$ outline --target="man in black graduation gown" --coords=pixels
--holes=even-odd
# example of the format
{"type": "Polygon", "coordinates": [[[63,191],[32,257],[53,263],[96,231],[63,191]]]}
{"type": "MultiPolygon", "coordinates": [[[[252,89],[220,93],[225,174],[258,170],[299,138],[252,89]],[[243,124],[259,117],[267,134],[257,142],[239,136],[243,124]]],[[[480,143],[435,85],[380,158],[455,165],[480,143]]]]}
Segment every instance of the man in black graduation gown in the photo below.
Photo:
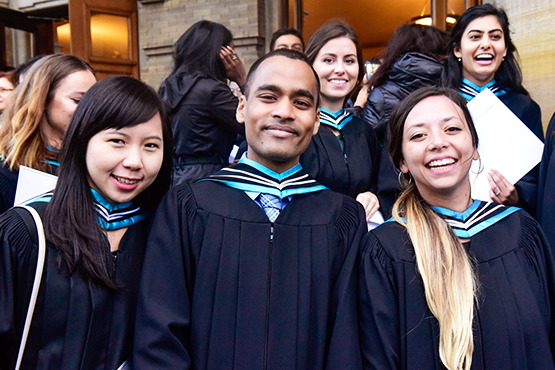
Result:
{"type": "Polygon", "coordinates": [[[133,365],[135,369],[350,369],[361,368],[356,311],[356,266],[360,241],[366,230],[364,210],[354,199],[328,190],[309,176],[297,162],[318,129],[318,101],[319,83],[315,72],[302,54],[288,50],[279,50],[265,56],[253,65],[237,110],[237,120],[245,123],[248,152],[239,163],[198,182],[172,188],[162,202],[153,221],[141,277],[134,346],[133,365]]]}

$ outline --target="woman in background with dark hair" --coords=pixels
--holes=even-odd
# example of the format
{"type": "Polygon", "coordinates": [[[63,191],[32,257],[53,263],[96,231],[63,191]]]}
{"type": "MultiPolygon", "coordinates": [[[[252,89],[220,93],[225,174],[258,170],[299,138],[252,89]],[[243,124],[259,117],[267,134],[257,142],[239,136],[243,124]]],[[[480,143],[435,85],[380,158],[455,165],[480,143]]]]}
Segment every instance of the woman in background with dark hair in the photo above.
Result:
{"type": "MultiPolygon", "coordinates": [[[[169,187],[172,158],[172,141],[170,124],[164,112],[164,105],[154,90],[137,80],[124,76],[105,78],[92,87],[82,99],[71,120],[60,153],[60,170],[56,189],[29,203],[42,217],[47,242],[43,277],[21,365],[21,369],[118,369],[131,353],[138,284],[146,242],[149,217],[169,187]]],[[[37,257],[33,233],[25,219],[30,217],[24,209],[12,208],[0,218],[0,336],[0,369],[14,369],[30,297],[37,257]]]]}
{"type": "Polygon", "coordinates": [[[227,77],[242,86],[246,77],[244,68],[233,49],[232,35],[230,31],[220,24],[208,21],[199,21],[189,28],[174,45],[174,69],[168,78],[162,83],[159,93],[167,104],[172,125],[174,140],[174,166],[172,174],[172,186],[187,181],[194,181],[209,175],[229,164],[229,156],[238,134],[244,136],[244,126],[237,122],[235,116],[238,101],[224,81],[227,77]]]}
{"type": "MultiPolygon", "coordinates": [[[[470,101],[484,89],[490,89],[539,139],[544,140],[540,107],[531,98],[522,85],[522,74],[516,57],[517,51],[511,40],[508,18],[504,10],[487,3],[467,9],[460,17],[451,33],[450,50],[444,77],[444,85],[460,90],[461,95],[470,101]]],[[[513,186],[499,172],[492,170],[488,175],[491,188],[490,193],[491,199],[497,203],[522,207],[534,216],[536,202],[539,165],[513,186]]]]}
{"type": "Polygon", "coordinates": [[[379,209],[379,203],[374,191],[379,159],[379,150],[374,130],[362,120],[344,109],[345,101],[357,84],[361,82],[363,77],[362,52],[358,39],[353,29],[349,25],[338,23],[330,23],[320,28],[310,39],[306,48],[306,55],[319,77],[320,85],[320,127],[318,133],[314,135],[309,146],[300,159],[301,165],[319,182],[332,190],[345,194],[359,201],[365,208],[367,221],[379,209]]]}
{"type": "Polygon", "coordinates": [[[391,162],[387,151],[388,143],[387,135],[389,118],[394,108],[407,96],[421,87],[436,86],[441,82],[442,66],[447,50],[447,43],[446,34],[434,27],[411,24],[397,28],[382,58],[382,64],[368,82],[365,87],[370,91],[364,110],[363,119],[374,127],[381,147],[381,158],[377,183],[377,195],[380,202],[382,214],[386,219],[390,217],[393,204],[400,193],[400,185],[398,179],[398,174],[391,162]]]}
{"type": "Polygon", "coordinates": [[[392,161],[402,174],[405,188],[393,207],[393,217],[370,232],[364,239],[359,274],[359,329],[364,368],[385,370],[394,369],[460,370],[501,369],[554,370],[555,366],[553,352],[555,341],[553,325],[553,311],[555,303],[555,263],[550,249],[537,222],[520,208],[473,200],[470,194],[469,170],[473,160],[478,159],[478,136],[465,101],[456,90],[428,87],[416,91],[403,100],[392,114],[389,125],[390,140],[389,151],[392,161]]]}

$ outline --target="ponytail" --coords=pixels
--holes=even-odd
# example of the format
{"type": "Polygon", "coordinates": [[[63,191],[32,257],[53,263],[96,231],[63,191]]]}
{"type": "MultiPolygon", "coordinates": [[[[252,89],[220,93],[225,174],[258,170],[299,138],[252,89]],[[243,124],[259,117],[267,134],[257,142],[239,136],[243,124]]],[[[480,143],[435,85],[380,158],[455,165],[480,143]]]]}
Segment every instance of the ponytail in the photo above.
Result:
{"type": "Polygon", "coordinates": [[[477,286],[477,280],[468,254],[462,244],[446,222],[421,198],[413,182],[401,195],[395,203],[392,212],[396,221],[406,227],[415,251],[417,269],[423,281],[425,294],[428,307],[439,323],[440,332],[439,353],[442,363],[450,370],[467,370],[471,368],[472,356],[474,348],[472,327],[477,286]],[[406,222],[402,221],[401,216],[405,218],[406,222]]]}

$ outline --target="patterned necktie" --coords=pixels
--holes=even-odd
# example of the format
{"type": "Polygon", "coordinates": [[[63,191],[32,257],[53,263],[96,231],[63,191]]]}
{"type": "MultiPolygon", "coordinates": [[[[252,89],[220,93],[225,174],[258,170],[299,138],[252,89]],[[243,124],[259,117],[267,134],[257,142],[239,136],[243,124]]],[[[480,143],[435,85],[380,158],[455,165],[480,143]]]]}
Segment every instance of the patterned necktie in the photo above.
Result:
{"type": "Polygon", "coordinates": [[[260,193],[257,197],[263,209],[271,222],[275,222],[281,211],[282,202],[279,197],[269,194],[260,193]]]}

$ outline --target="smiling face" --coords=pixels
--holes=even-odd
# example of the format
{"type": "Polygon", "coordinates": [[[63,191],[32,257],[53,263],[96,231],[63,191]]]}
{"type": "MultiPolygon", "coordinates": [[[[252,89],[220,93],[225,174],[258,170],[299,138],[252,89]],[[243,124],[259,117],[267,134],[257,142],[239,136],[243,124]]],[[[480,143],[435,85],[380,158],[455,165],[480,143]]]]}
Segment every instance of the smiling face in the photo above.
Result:
{"type": "Polygon", "coordinates": [[[462,64],[462,76],[479,86],[483,86],[493,80],[496,72],[500,66],[507,52],[503,30],[497,18],[493,14],[476,19],[469,23],[462,36],[460,46],[454,49],[454,53],[457,58],[461,58],[462,64]]]}
{"type": "Polygon", "coordinates": [[[317,73],[320,79],[321,89],[322,108],[335,112],[342,108],[345,98],[354,88],[356,84],[360,67],[357,58],[357,50],[353,41],[346,36],[333,39],[328,42],[321,48],[313,62],[313,66],[317,73]]]}
{"type": "Polygon", "coordinates": [[[245,125],[245,129],[248,146],[247,157],[278,173],[284,172],[298,163],[300,155],[305,151],[313,135],[317,133],[319,128],[318,111],[316,105],[317,93],[317,82],[309,65],[300,60],[296,60],[281,56],[275,56],[263,61],[259,66],[249,83],[248,92],[248,97],[242,96],[237,109],[237,120],[245,125]]]}
{"type": "Polygon", "coordinates": [[[303,52],[303,50],[302,41],[296,36],[292,34],[288,34],[286,35],[280,36],[280,37],[276,39],[275,43],[274,50],[281,49],[288,49],[303,52]]]}
{"type": "Polygon", "coordinates": [[[410,172],[423,199],[432,205],[445,206],[444,199],[459,200],[470,196],[469,170],[473,159],[478,159],[478,153],[473,145],[471,135],[462,110],[446,96],[433,96],[423,100],[414,107],[408,115],[403,128],[401,171],[406,174],[410,172]]]}
{"type": "Polygon", "coordinates": [[[45,138],[47,144],[59,149],[61,146],[62,139],[72,115],[85,92],[97,82],[94,76],[89,70],[82,70],[70,74],[63,79],[55,90],[53,98],[47,105],[41,123],[41,130],[45,138]]]}
{"type": "Polygon", "coordinates": [[[122,203],[132,200],[153,183],[157,176],[163,162],[163,135],[160,115],[156,114],[153,118],[146,122],[138,125],[119,129],[108,129],[101,131],[92,137],[88,144],[86,156],[89,185],[111,203],[122,203]]]}

